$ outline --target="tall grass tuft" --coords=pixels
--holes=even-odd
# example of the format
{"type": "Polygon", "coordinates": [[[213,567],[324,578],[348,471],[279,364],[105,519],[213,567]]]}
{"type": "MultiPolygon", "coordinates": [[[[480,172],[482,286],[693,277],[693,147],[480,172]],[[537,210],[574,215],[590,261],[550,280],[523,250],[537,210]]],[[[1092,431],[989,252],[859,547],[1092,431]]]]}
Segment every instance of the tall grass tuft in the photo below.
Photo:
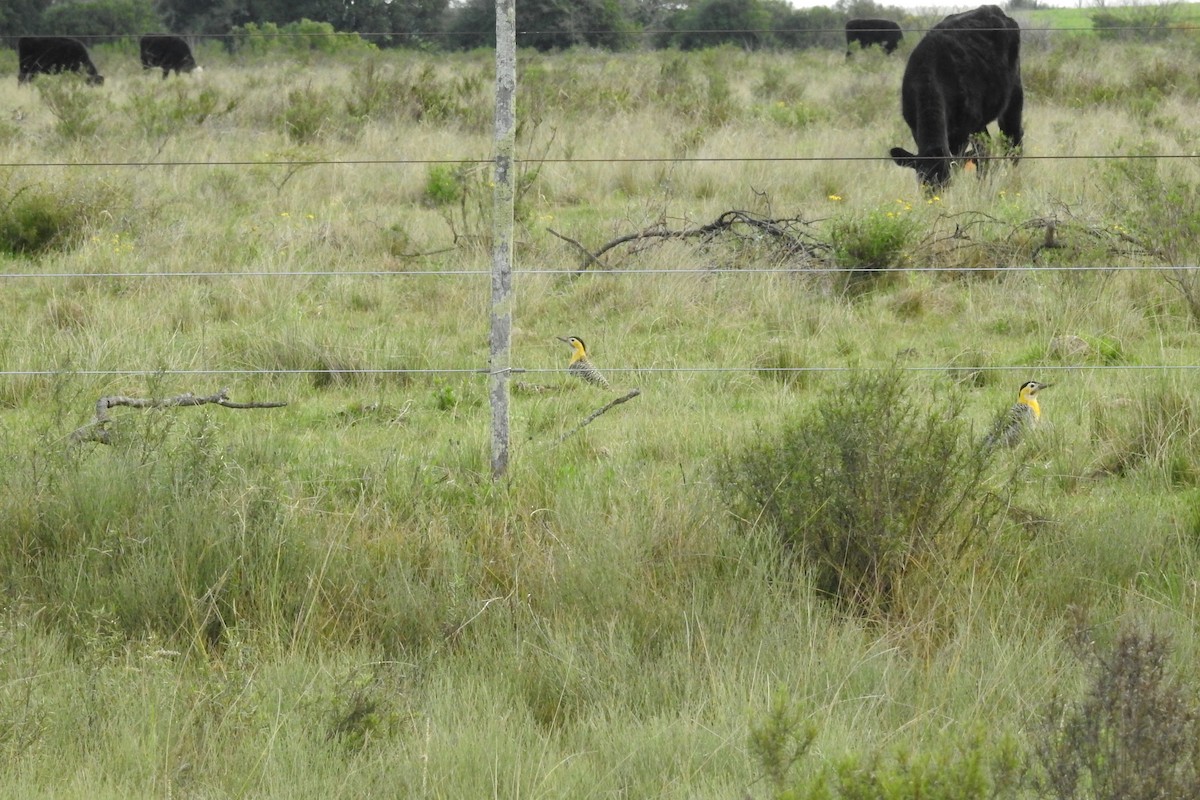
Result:
{"type": "Polygon", "coordinates": [[[1140,397],[1106,409],[1097,414],[1095,423],[1099,439],[1107,445],[1100,457],[1098,472],[1111,475],[1126,475],[1140,468],[1157,471],[1172,486],[1194,486],[1200,483],[1200,451],[1196,448],[1200,440],[1200,411],[1190,393],[1168,386],[1155,390],[1148,390],[1140,397]]]}

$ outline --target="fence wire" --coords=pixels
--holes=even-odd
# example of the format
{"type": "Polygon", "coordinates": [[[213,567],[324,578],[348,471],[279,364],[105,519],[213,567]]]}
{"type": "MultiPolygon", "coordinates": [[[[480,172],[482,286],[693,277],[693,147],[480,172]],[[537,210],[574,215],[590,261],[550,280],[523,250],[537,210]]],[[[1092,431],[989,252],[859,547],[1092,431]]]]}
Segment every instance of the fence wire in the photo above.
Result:
{"type": "MultiPolygon", "coordinates": [[[[0,369],[0,377],[22,377],[285,376],[289,375],[390,376],[448,375],[483,376],[494,374],[488,368],[434,368],[276,369],[0,369]]],[[[222,167],[407,166],[492,164],[493,158],[475,156],[458,158],[254,160],[76,161],[0,162],[0,168],[82,168],[109,169],[163,167],[222,167]]],[[[240,271],[0,273],[0,280],[77,279],[424,277],[490,277],[490,269],[413,271],[383,270],[240,271]]],[[[731,156],[727,157],[677,156],[590,157],[514,159],[514,164],[659,164],[891,162],[891,156],[817,156],[731,156]]],[[[684,268],[642,269],[513,269],[513,275],[578,276],[757,274],[807,275],[846,272],[838,267],[770,268],[684,268]]],[[[854,272],[959,273],[1032,273],[1195,272],[1199,265],[1089,266],[1030,266],[1012,267],[946,267],[856,268],[854,272]]],[[[491,31],[264,32],[255,30],[213,34],[179,34],[191,40],[235,41],[241,39],[307,39],[356,35],[362,38],[446,38],[491,35],[491,31]]],[[[625,367],[605,365],[605,372],[616,374],[820,374],[860,372],[871,368],[844,366],[777,367],[710,366],[684,367],[625,367]]],[[[1182,23],[1168,26],[1137,24],[1105,26],[1021,26],[1021,32],[1075,33],[1103,31],[1107,35],[1121,33],[1186,34],[1200,30],[1200,25],[1182,23]]],[[[643,29],[637,33],[646,36],[681,34],[747,34],[751,35],[812,34],[843,35],[844,27],[774,29],[643,29]]],[[[1087,365],[1044,365],[1033,368],[1040,372],[1117,371],[1196,371],[1200,364],[1091,364],[1087,365]]],[[[1109,160],[1198,159],[1200,153],[1128,154],[1022,154],[1022,160],[1109,160]]],[[[957,373],[1027,371],[1032,367],[1019,365],[981,366],[899,366],[900,371],[922,373],[952,370],[957,373]]],[[[66,34],[80,40],[99,43],[137,38],[126,35],[66,34]]],[[[509,375],[562,374],[560,368],[511,368],[509,375]]],[[[555,30],[519,29],[517,37],[561,33],[555,30]]],[[[905,33],[926,33],[933,25],[903,28],[905,33]]],[[[593,36],[615,33],[609,30],[575,32],[593,36]]],[[[14,42],[19,36],[0,36],[0,42],[14,42]]]]}

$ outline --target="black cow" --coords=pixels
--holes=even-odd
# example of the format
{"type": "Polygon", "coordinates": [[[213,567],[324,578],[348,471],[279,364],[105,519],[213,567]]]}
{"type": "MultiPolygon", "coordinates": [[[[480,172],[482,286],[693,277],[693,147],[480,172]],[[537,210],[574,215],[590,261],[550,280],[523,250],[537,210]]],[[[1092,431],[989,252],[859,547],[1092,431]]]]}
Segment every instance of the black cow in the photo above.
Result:
{"type": "Polygon", "coordinates": [[[987,134],[987,125],[995,120],[1015,151],[1022,143],[1023,90],[1020,72],[1020,27],[996,5],[986,5],[971,11],[949,16],[934,26],[912,51],[905,69],[902,87],[902,112],[919,150],[915,155],[898,146],[889,152],[896,164],[915,169],[922,183],[936,188],[949,180],[951,161],[963,157],[973,137],[987,134]]]}
{"type": "Polygon", "coordinates": [[[18,51],[19,67],[18,82],[23,84],[32,80],[39,73],[54,74],[66,71],[83,72],[87,74],[87,82],[94,85],[103,84],[104,78],[98,72],[91,60],[84,44],[76,39],[65,37],[46,37],[24,36],[18,39],[18,51]]]}
{"type": "Polygon", "coordinates": [[[141,63],[144,70],[158,68],[162,68],[164,80],[173,70],[177,75],[183,72],[191,72],[198,68],[188,43],[181,37],[163,34],[143,35],[140,40],[140,51],[141,63]]]}
{"type": "Polygon", "coordinates": [[[896,49],[903,36],[900,26],[895,21],[880,19],[854,19],[846,22],[845,31],[848,57],[852,55],[852,45],[857,41],[862,49],[872,45],[880,45],[889,55],[896,49]]]}

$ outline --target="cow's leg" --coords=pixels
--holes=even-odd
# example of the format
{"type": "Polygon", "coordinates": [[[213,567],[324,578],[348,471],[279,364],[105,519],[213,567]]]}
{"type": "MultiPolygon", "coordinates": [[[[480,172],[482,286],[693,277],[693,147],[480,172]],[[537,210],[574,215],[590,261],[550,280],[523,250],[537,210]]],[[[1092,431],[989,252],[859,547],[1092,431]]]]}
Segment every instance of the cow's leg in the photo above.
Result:
{"type": "Polygon", "coordinates": [[[1022,120],[1023,104],[1023,88],[1019,85],[1014,88],[1010,97],[1009,102],[998,121],[1000,132],[1008,139],[1007,143],[1011,150],[1014,162],[1019,159],[1023,136],[1022,120]]]}

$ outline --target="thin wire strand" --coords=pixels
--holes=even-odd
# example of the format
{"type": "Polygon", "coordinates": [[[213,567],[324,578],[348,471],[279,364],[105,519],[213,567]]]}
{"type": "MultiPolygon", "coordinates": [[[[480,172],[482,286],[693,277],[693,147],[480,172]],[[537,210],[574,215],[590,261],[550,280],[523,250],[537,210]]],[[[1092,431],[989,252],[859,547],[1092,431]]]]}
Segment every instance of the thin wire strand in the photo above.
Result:
{"type": "MultiPolygon", "coordinates": [[[[492,164],[492,158],[466,157],[437,159],[319,159],[309,160],[201,161],[191,160],[169,161],[80,161],[0,162],[0,168],[128,168],[173,167],[266,166],[296,168],[318,166],[369,166],[392,165],[399,166],[449,164],[492,164]]],[[[687,163],[691,164],[760,163],[893,162],[891,156],[847,156],[739,156],[717,157],[688,156],[592,157],[513,159],[515,165],[572,164],[628,164],[687,163]]],[[[1022,153],[1021,160],[1095,160],[1200,159],[1200,153],[1058,154],[1036,155],[1022,153]]],[[[932,156],[915,157],[933,160],[932,156]]]]}
{"type": "MultiPolygon", "coordinates": [[[[1004,273],[1171,272],[1200,270],[1200,265],[1080,266],[1028,266],[952,267],[861,267],[727,268],[713,267],[602,269],[514,269],[512,275],[551,276],[636,276],[640,275],[783,274],[799,275],[863,273],[1004,273]]],[[[440,270],[418,271],[383,270],[311,271],[233,271],[127,272],[109,273],[69,272],[35,273],[0,273],[0,280],[85,279],[237,278],[430,277],[472,277],[491,276],[491,270],[440,270]]]]}
{"type": "MultiPolygon", "coordinates": [[[[488,376],[498,373],[486,368],[372,368],[350,369],[321,368],[303,369],[118,369],[104,370],[40,369],[0,371],[0,377],[39,377],[62,376],[89,377],[116,376],[216,375],[237,376],[378,375],[465,375],[488,376]]],[[[1017,372],[1136,371],[1200,371],[1200,365],[1187,364],[1127,365],[1037,365],[964,366],[952,365],[905,366],[897,368],[905,372],[1017,372]]],[[[604,373],[653,374],[744,373],[846,373],[867,371],[873,367],[857,366],[759,367],[727,366],[680,367],[612,367],[605,365],[604,373]]],[[[562,368],[511,368],[506,371],[511,375],[564,374],[562,368]]]]}
{"type": "MultiPolygon", "coordinates": [[[[175,35],[192,40],[291,39],[335,38],[357,36],[362,38],[489,37],[494,35],[494,30],[460,31],[346,31],[318,32],[242,30],[223,33],[180,33],[175,35]]],[[[634,36],[677,35],[768,35],[791,34],[820,35],[845,35],[845,26],[836,27],[798,28],[706,28],[694,29],[646,28],[636,32],[634,36]]],[[[1043,32],[1047,33],[1142,31],[1164,34],[1189,33],[1200,29],[1200,25],[1190,23],[1150,24],[1103,25],[1098,28],[1094,24],[1083,26],[1020,26],[1020,33],[1043,32]]],[[[134,34],[87,34],[61,34],[78,40],[104,43],[138,39],[134,34]]],[[[516,31],[516,36],[561,35],[567,32],[561,29],[522,29],[516,31]]],[[[570,30],[572,35],[595,36],[626,34],[612,29],[570,30]]],[[[936,24],[902,27],[903,33],[926,33],[935,28],[936,24]]],[[[941,27],[937,30],[1009,31],[1009,28],[955,28],[941,27]]],[[[19,39],[21,34],[0,35],[0,41],[19,39]]],[[[864,31],[889,31],[894,29],[873,28],[864,31]]]]}

